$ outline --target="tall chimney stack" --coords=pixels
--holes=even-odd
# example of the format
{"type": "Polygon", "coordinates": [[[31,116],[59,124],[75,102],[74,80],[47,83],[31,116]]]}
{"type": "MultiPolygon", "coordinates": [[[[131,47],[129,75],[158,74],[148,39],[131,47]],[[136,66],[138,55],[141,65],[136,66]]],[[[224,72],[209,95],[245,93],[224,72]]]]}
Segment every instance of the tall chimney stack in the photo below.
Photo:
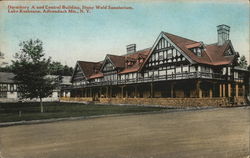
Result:
{"type": "Polygon", "coordinates": [[[131,44],[127,45],[127,54],[135,53],[136,51],[136,44],[131,44]]]}
{"type": "Polygon", "coordinates": [[[224,24],[220,25],[217,26],[218,40],[218,45],[223,45],[228,39],[229,41],[229,37],[230,27],[224,24]]]}

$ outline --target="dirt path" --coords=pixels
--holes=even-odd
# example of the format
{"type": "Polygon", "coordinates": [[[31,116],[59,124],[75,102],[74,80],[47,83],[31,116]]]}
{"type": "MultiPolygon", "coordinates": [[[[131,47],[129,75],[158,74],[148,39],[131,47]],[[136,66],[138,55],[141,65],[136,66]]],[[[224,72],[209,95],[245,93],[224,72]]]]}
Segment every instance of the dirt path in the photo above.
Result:
{"type": "Polygon", "coordinates": [[[195,158],[210,157],[231,158],[241,157],[245,158],[249,155],[250,115],[250,107],[246,108],[213,109],[200,111],[193,111],[153,114],[112,117],[84,120],[59,122],[33,125],[26,125],[0,128],[0,148],[1,158],[164,158],[169,157],[173,158],[186,157],[195,158]]]}

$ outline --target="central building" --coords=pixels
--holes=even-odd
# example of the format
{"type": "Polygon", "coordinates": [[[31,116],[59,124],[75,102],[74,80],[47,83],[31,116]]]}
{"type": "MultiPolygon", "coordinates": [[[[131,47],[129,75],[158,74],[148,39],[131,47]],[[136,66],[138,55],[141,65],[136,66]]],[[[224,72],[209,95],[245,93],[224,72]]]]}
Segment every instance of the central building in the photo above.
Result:
{"type": "Polygon", "coordinates": [[[226,25],[217,25],[218,41],[212,44],[206,44],[185,38],[165,32],[160,33],[152,47],[137,51],[135,44],[128,45],[126,54],[122,56],[107,54],[104,60],[100,62],[77,61],[72,78],[71,97],[81,101],[99,101],[104,103],[137,104],[177,105],[186,106],[194,104],[197,105],[212,105],[219,106],[233,104],[244,104],[247,91],[247,81],[248,71],[237,66],[237,60],[240,54],[235,51],[229,37],[230,27],[226,25]]]}

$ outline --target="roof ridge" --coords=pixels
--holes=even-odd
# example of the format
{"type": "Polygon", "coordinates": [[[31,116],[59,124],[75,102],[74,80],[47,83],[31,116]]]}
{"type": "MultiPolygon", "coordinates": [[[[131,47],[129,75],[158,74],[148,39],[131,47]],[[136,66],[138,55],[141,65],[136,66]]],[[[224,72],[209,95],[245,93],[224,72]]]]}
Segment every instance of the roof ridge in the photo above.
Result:
{"type": "Polygon", "coordinates": [[[199,41],[195,41],[184,37],[173,34],[167,32],[161,31],[165,34],[166,34],[178,37],[179,38],[180,38],[191,41],[197,43],[199,41]]]}

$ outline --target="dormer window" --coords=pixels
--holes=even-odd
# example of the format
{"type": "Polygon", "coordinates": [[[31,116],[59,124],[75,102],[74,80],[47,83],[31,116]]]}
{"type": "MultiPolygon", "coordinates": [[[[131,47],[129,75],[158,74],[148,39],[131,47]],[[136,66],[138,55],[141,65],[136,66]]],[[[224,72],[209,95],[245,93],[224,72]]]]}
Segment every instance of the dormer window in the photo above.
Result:
{"type": "Polygon", "coordinates": [[[134,65],[135,63],[135,61],[131,60],[127,60],[126,63],[127,67],[130,67],[134,65]]]}
{"type": "Polygon", "coordinates": [[[201,48],[197,48],[197,56],[201,56],[201,52],[202,52],[201,48]]]}
{"type": "Polygon", "coordinates": [[[191,50],[195,55],[200,56],[202,55],[202,48],[200,47],[195,47],[197,48],[192,48],[191,50]]]}
{"type": "Polygon", "coordinates": [[[204,46],[203,42],[196,42],[198,43],[194,43],[187,45],[186,44],[186,48],[187,48],[191,51],[197,56],[201,57],[202,55],[202,53],[205,47],[204,46]]]}
{"type": "Polygon", "coordinates": [[[143,63],[143,59],[141,58],[137,60],[139,60],[139,63],[143,63]]]}

